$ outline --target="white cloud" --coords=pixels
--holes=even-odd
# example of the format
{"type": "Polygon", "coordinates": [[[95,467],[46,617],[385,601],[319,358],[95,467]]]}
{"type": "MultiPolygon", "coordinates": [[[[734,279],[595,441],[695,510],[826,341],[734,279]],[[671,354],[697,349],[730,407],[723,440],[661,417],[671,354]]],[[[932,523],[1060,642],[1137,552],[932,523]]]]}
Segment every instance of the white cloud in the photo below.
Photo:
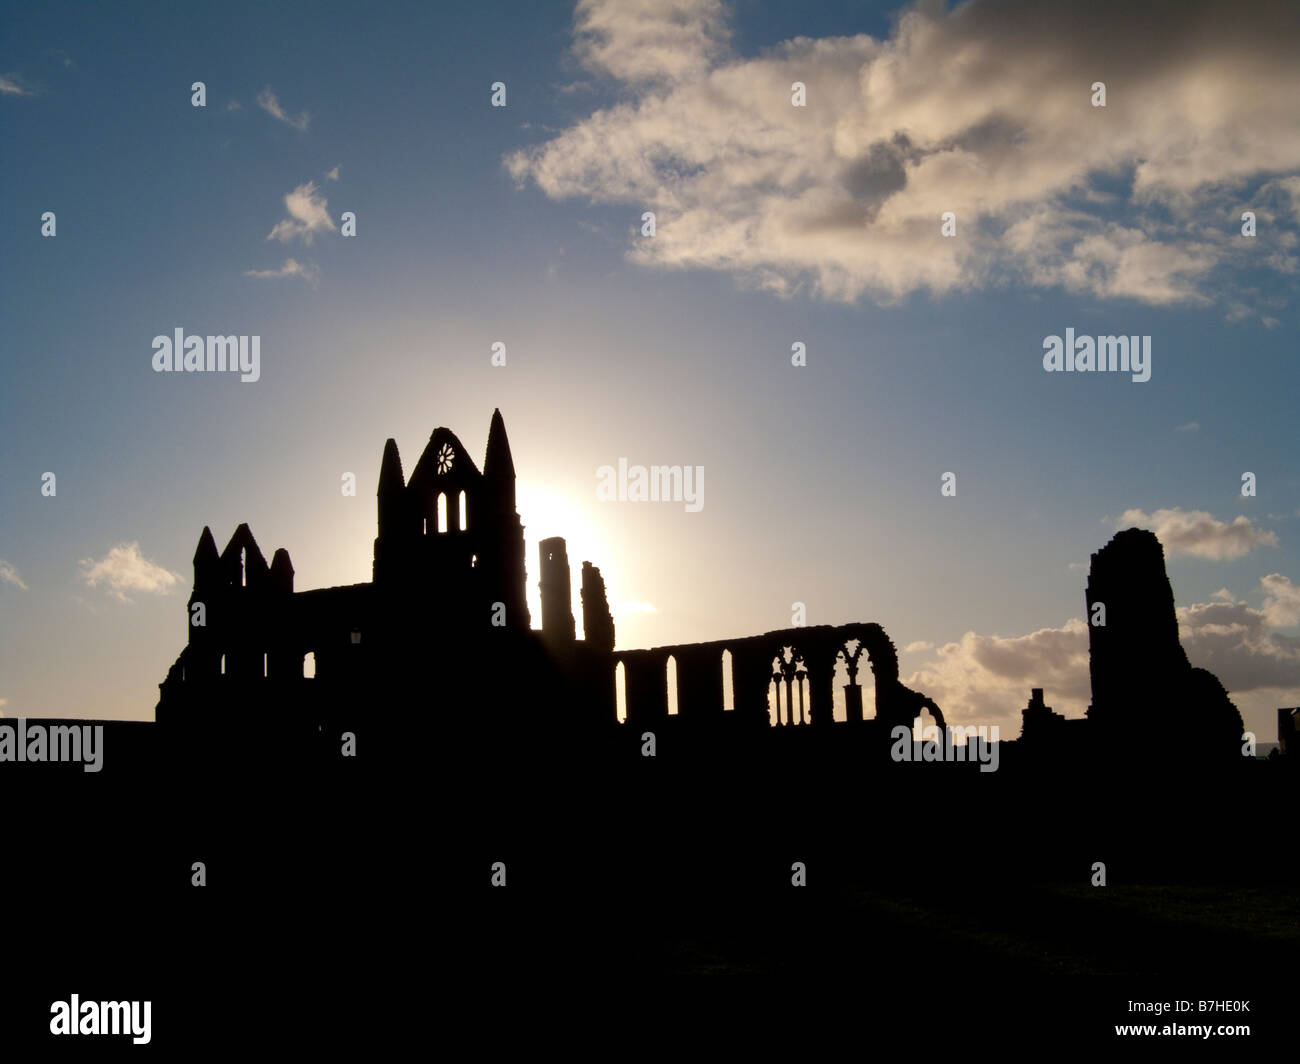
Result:
{"type": "Polygon", "coordinates": [[[1087,628],[1081,619],[1072,619],[1059,628],[1047,628],[1019,637],[982,636],[970,630],[958,641],[938,647],[936,659],[919,667],[903,682],[937,701],[949,723],[996,723],[1010,729],[1010,738],[1018,734],[1020,715],[1034,686],[1046,688],[1047,701],[1059,712],[1081,717],[1090,699],[1087,628]]]}
{"type": "Polygon", "coordinates": [[[914,641],[903,647],[903,652],[912,653],[933,649],[934,644],[926,641],[914,641]]]}
{"type": "Polygon", "coordinates": [[[1192,664],[1212,671],[1230,692],[1247,691],[1269,687],[1300,688],[1300,639],[1271,630],[1280,613],[1266,601],[1264,609],[1256,610],[1242,603],[1208,603],[1176,608],[1181,641],[1192,664]]]}
{"type": "Polygon", "coordinates": [[[327,180],[337,181],[339,178],[340,166],[336,165],[324,175],[327,180]]]}
{"type": "Polygon", "coordinates": [[[724,50],[729,33],[722,3],[718,0],[579,0],[575,10],[576,54],[587,68],[629,83],[677,82],[702,77],[724,50]]]}
{"type": "Polygon", "coordinates": [[[1200,427],[1199,422],[1191,421],[1177,427],[1174,431],[1182,433],[1199,431],[1200,427]]]}
{"type": "Polygon", "coordinates": [[[228,103],[226,107],[227,112],[242,111],[242,105],[236,100],[232,99],[228,103]]]}
{"type": "Polygon", "coordinates": [[[1300,587],[1293,585],[1289,578],[1277,573],[1272,573],[1261,578],[1261,585],[1266,595],[1263,607],[1263,613],[1268,624],[1275,627],[1291,627],[1300,622],[1300,587]]]}
{"type": "Polygon", "coordinates": [[[10,563],[0,558],[0,580],[18,587],[23,590],[28,590],[28,588],[15,567],[10,563]]]}
{"type": "MultiPolygon", "coordinates": [[[[657,236],[632,242],[628,258],[647,267],[717,269],[781,294],[807,287],[824,299],[893,301],[919,289],[940,293],[1012,282],[1156,304],[1250,299],[1224,283],[1239,266],[1263,264],[1239,236],[1239,205],[1264,186],[1280,201],[1294,195],[1283,174],[1300,169],[1300,127],[1292,115],[1300,78],[1291,43],[1300,31],[1300,8],[1259,0],[1234,7],[1187,4],[1172,18],[1157,17],[1141,6],[1044,4],[1025,0],[906,11],[891,37],[795,38],[748,59],[729,53],[723,7],[715,0],[583,0],[577,8],[575,51],[587,66],[620,82],[620,101],[581,119],[546,142],[508,155],[505,166],[520,183],[532,181],[551,199],[574,197],[657,212],[657,236]],[[941,237],[939,215],[951,209],[958,217],[958,238],[941,237]],[[1108,79],[1108,107],[1090,107],[1090,85],[1108,79]],[[790,85],[806,83],[808,106],[791,107],[790,85]]],[[[1291,242],[1280,239],[1267,269],[1300,270],[1291,242]]]]}
{"type": "Polygon", "coordinates": [[[337,228],[328,214],[327,201],[317,188],[313,181],[297,187],[283,198],[290,216],[275,225],[266,239],[276,239],[284,243],[300,237],[306,245],[310,245],[316,233],[333,231],[337,228]]]}
{"type": "Polygon", "coordinates": [[[288,258],[280,268],[261,270],[245,270],[244,275],[256,278],[267,279],[274,279],[290,277],[301,277],[314,287],[319,279],[319,270],[313,264],[303,264],[292,258],[288,258]]]}
{"type": "Polygon", "coordinates": [[[1227,588],[1222,588],[1212,593],[1211,597],[1217,600],[1231,603],[1235,601],[1235,598],[1227,588]]]}
{"type": "Polygon", "coordinates": [[[277,119],[302,132],[307,131],[310,121],[310,115],[305,111],[296,116],[286,113],[282,107],[277,95],[267,86],[258,96],[256,101],[258,106],[277,119]]]}
{"type": "Polygon", "coordinates": [[[1260,192],[1260,202],[1268,203],[1276,207],[1282,207],[1284,202],[1296,221],[1300,223],[1300,176],[1293,176],[1272,181],[1263,187],[1260,192]]]}
{"type": "MultiPolygon", "coordinates": [[[[1059,714],[1082,717],[1090,700],[1090,687],[1087,627],[1081,619],[1073,619],[1058,628],[1047,628],[1019,637],[984,636],[971,631],[956,642],[939,647],[935,658],[916,669],[903,683],[934,698],[952,723],[999,723],[1013,736],[1019,733],[1020,715],[1032,687],[1044,687],[1046,700],[1059,714]]],[[[1300,705],[1300,638],[1273,630],[1300,622],[1300,588],[1278,573],[1260,579],[1265,597],[1262,610],[1226,600],[1176,607],[1180,639],[1191,665],[1212,671],[1234,698],[1245,694],[1254,713],[1266,691],[1280,705],[1300,705]]],[[[1225,590],[1213,596],[1222,600],[1225,590]]]]}
{"type": "Polygon", "coordinates": [[[127,592],[163,594],[179,581],[180,577],[146,559],[141,555],[138,541],[115,546],[101,560],[83,559],[80,563],[83,578],[89,587],[97,587],[102,584],[118,599],[128,603],[127,592]]]}
{"type": "Polygon", "coordinates": [[[22,86],[15,75],[0,75],[0,95],[31,96],[36,94],[32,91],[22,86]]]}
{"type": "Polygon", "coordinates": [[[1220,521],[1205,511],[1184,511],[1179,508],[1157,510],[1149,515],[1140,509],[1131,509],[1124,512],[1115,526],[1117,530],[1134,526],[1149,529],[1154,532],[1163,545],[1168,556],[1184,554],[1212,560],[1229,560],[1242,557],[1258,546],[1278,546],[1276,533],[1256,528],[1245,515],[1239,515],[1231,523],[1220,521]]]}

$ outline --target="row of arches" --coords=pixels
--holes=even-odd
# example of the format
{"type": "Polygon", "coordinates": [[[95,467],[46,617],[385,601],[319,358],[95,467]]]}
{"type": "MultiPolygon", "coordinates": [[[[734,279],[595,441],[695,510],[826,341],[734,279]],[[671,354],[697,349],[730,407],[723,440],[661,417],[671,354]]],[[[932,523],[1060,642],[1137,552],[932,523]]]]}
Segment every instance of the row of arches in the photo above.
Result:
{"type": "MultiPolygon", "coordinates": [[[[316,659],[314,651],[307,651],[303,657],[301,673],[303,678],[315,678],[316,672],[316,659]]],[[[270,660],[269,653],[262,653],[261,676],[264,678],[269,676],[270,660]]],[[[223,676],[229,675],[227,654],[221,654],[219,664],[219,673],[223,676]]]]}
{"type": "Polygon", "coordinates": [[[462,490],[458,494],[456,510],[451,515],[453,523],[449,524],[448,495],[444,492],[439,492],[436,501],[436,509],[434,518],[424,517],[422,524],[422,534],[444,534],[450,531],[467,531],[469,527],[467,499],[466,492],[462,490]]]}
{"type": "MultiPolygon", "coordinates": [[[[806,669],[800,668],[792,671],[791,684],[786,684],[781,670],[782,662],[780,656],[773,656],[773,674],[768,686],[769,721],[773,726],[808,723],[807,707],[811,704],[806,669]]],[[[837,660],[834,693],[834,718],[838,723],[848,720],[845,689],[850,683],[847,666],[843,660],[837,660]]],[[[732,654],[724,648],[720,657],[722,680],[722,708],[725,713],[735,710],[732,654]]],[[[670,717],[679,715],[677,664],[675,656],[670,653],[666,660],[665,673],[667,689],[667,712],[670,717]]],[[[626,668],[620,660],[615,668],[616,713],[619,723],[626,722],[627,716],[626,668]]],[[[865,719],[874,718],[874,684],[869,676],[860,686],[865,719]]]]}
{"type": "MultiPolygon", "coordinates": [[[[732,665],[732,656],[729,650],[724,649],[721,654],[722,690],[723,712],[733,711],[735,706],[732,665]]],[[[665,670],[667,689],[667,711],[669,716],[679,716],[678,682],[676,657],[669,653],[666,663],[665,670]]],[[[627,720],[626,668],[620,660],[615,669],[617,719],[621,723],[627,720]]]]}
{"type": "MultiPolygon", "coordinates": [[[[820,664],[823,698],[829,697],[832,720],[840,723],[877,718],[875,670],[862,639],[850,638],[832,652],[828,649],[815,660],[820,664]]],[[[773,727],[804,727],[812,723],[814,678],[800,650],[788,643],[774,649],[767,660],[766,709],[768,724],[773,727]]],[[[690,703],[700,711],[718,710],[717,685],[720,676],[722,713],[735,712],[736,676],[732,652],[726,648],[717,649],[716,668],[699,654],[707,648],[679,648],[690,658],[696,683],[707,683],[709,690],[690,692],[690,703]]],[[[628,657],[638,656],[636,671],[639,689],[645,690],[647,678],[659,692],[648,705],[637,699],[650,713],[656,705],[671,718],[680,714],[680,705],[688,700],[679,686],[678,655],[670,651],[661,659],[640,656],[648,652],[632,652],[628,657]]],[[[615,719],[624,724],[628,718],[628,666],[617,657],[614,672],[615,719]]],[[[938,722],[928,708],[920,707],[911,725],[917,736],[938,722]]],[[[749,671],[759,666],[751,652],[747,657],[749,671]]],[[[752,700],[754,676],[745,681],[752,700]]]]}

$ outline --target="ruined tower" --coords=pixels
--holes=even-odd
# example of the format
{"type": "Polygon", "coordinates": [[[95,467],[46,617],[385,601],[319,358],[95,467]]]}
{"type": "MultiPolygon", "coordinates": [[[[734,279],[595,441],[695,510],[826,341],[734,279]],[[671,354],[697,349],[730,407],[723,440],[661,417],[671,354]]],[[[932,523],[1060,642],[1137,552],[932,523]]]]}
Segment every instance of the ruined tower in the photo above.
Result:
{"type": "Polygon", "coordinates": [[[240,524],[220,555],[209,527],[203,529],[193,558],[194,582],[187,606],[189,616],[186,673],[190,680],[215,680],[223,676],[232,680],[275,678],[293,673],[292,651],[286,646],[281,622],[293,595],[293,568],[287,551],[282,548],[276,551],[269,567],[247,524],[240,524]]]}
{"type": "Polygon", "coordinates": [[[612,651],[615,644],[615,631],[614,622],[608,606],[605,584],[598,567],[584,560],[582,567],[581,599],[584,625],[584,639],[589,646],[602,651],[612,651]]]}
{"type": "Polygon", "coordinates": [[[540,590],[542,613],[542,634],[544,642],[553,649],[563,649],[572,645],[576,638],[576,628],[571,603],[571,574],[565,540],[561,537],[553,537],[539,542],[540,590]]]}
{"type": "Polygon", "coordinates": [[[505,626],[519,632],[530,629],[530,617],[526,602],[523,526],[515,507],[515,472],[503,421],[498,409],[491,420],[484,468],[481,473],[457,436],[444,426],[435,430],[406,482],[395,440],[389,439],[384,448],[378,490],[378,531],[374,546],[373,574],[376,587],[387,595],[425,595],[429,615],[447,627],[462,625],[470,618],[488,617],[500,602],[504,608],[505,626]]]}
{"type": "Polygon", "coordinates": [[[1161,687],[1172,677],[1191,668],[1180,644],[1172,589],[1166,574],[1163,546],[1152,532],[1133,528],[1116,534],[1106,546],[1092,554],[1086,592],[1092,702],[1088,717],[1105,726],[1117,723],[1116,714],[1124,713],[1131,705],[1148,706],[1160,698],[1161,687]],[[1104,608],[1104,625],[1092,623],[1097,604],[1104,608]]]}
{"type": "Polygon", "coordinates": [[[571,573],[563,538],[542,543],[543,632],[533,630],[526,598],[525,531],[516,507],[516,470],[500,410],[492,414],[482,470],[453,431],[438,426],[407,475],[395,439],[385,441],[378,476],[372,582],[296,591],[293,564],[285,550],[275,550],[269,565],[247,525],[240,524],[222,552],[206,527],[195,550],[188,641],[160,686],[159,719],[184,719],[198,725],[237,703],[243,711],[274,710],[274,721],[318,734],[321,713],[338,723],[380,702],[418,707],[421,721],[495,737],[539,703],[573,708],[572,720],[613,722],[613,626],[598,569],[584,567],[583,599],[595,640],[577,640],[570,588],[571,573]]]}
{"type": "Polygon", "coordinates": [[[1243,726],[1241,716],[1217,678],[1204,669],[1192,668],[1180,643],[1172,589],[1166,571],[1163,547],[1153,532],[1133,528],[1117,533],[1107,545],[1092,555],[1086,594],[1088,621],[1092,699],[1087,715],[1101,748],[1134,756],[1154,746],[1165,760],[1231,759],[1239,754],[1243,726]],[[1104,624],[1092,623],[1098,604],[1104,607],[1104,624]]]}

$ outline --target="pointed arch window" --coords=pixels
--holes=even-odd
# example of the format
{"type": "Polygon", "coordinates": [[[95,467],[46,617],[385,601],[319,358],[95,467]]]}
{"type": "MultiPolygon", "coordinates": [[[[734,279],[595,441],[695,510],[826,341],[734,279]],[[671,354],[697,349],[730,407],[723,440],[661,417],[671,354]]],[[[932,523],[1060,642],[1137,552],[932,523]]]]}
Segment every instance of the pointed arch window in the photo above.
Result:
{"type": "Polygon", "coordinates": [[[675,716],[679,714],[678,699],[678,687],[677,664],[674,655],[669,655],[666,662],[665,671],[666,699],[666,710],[668,715],[675,716]]]}

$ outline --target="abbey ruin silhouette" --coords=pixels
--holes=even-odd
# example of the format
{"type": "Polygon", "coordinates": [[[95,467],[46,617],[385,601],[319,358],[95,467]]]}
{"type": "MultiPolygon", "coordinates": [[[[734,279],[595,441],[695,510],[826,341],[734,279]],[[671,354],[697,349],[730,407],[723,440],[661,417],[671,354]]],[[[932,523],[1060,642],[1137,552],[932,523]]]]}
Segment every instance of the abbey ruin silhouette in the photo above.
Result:
{"type": "MultiPolygon", "coordinates": [[[[500,736],[503,726],[544,719],[565,732],[619,728],[750,734],[771,729],[854,734],[856,744],[881,749],[896,726],[910,728],[924,712],[940,730],[948,723],[935,700],[902,684],[895,646],[880,623],[796,627],[724,640],[619,650],[601,571],[589,560],[582,563],[581,604],[584,638],[577,638],[566,542],[558,535],[540,541],[541,629],[532,628],[526,597],[524,526],[516,506],[514,462],[500,410],[493,412],[482,471],[452,430],[435,429],[407,480],[395,440],[384,445],[377,495],[377,530],[371,583],[295,592],[291,556],[281,547],[268,564],[247,524],[240,524],[221,553],[206,526],[196,547],[187,644],[160,687],[159,722],[257,705],[288,712],[356,715],[361,704],[438,715],[441,725],[500,736]],[[842,678],[843,721],[834,717],[836,668],[842,678]],[[874,678],[874,705],[864,707],[864,666],[874,678]]],[[[1242,717],[1212,673],[1190,667],[1183,652],[1161,545],[1152,533],[1130,528],[1093,555],[1085,601],[1105,607],[1105,624],[1089,626],[1092,702],[1086,718],[1071,721],[1052,712],[1036,688],[1023,715],[1022,754],[1119,756],[1158,737],[1168,757],[1198,761],[1240,757],[1242,717]]]]}
{"type": "MultiPolygon", "coordinates": [[[[1035,969],[1103,940],[1094,967],[1110,971],[1133,926],[1086,897],[1040,891],[1043,882],[1089,890],[1099,862],[1115,882],[1299,882],[1294,846],[1242,842],[1242,809],[1283,810],[1294,804],[1296,715],[1284,716],[1289,757],[1243,758],[1240,716],[1214,677],[1187,664],[1159,542],[1149,531],[1124,530],[1094,555],[1082,606],[1105,605],[1106,626],[1089,626],[1092,699],[1086,718],[1066,719],[1033,687],[1018,739],[1005,730],[997,765],[893,758],[890,730],[924,717],[944,726],[959,712],[902,683],[894,644],[878,622],[797,627],[715,641],[621,649],[597,561],[583,559],[577,597],[563,538],[544,538],[530,573],[505,423],[495,412],[481,469],[455,433],[438,427],[407,477],[394,440],[383,447],[371,581],[299,591],[288,551],[264,555],[246,524],[219,550],[209,528],[200,535],[185,618],[188,640],[161,686],[155,721],[105,724],[103,772],[37,764],[7,765],[32,781],[50,823],[77,823],[89,808],[125,826],[63,844],[67,832],[27,833],[18,852],[28,880],[76,905],[90,868],[107,870],[96,890],[171,908],[165,927],[253,928],[272,972],[285,918],[311,928],[310,958],[360,943],[407,943],[421,926],[442,970],[498,978],[504,970],[552,979],[567,970],[623,977],[712,966],[718,956],[743,969],[829,971],[856,978],[865,956],[892,978],[922,981],[941,969],[982,980],[1012,963],[978,937],[925,926],[887,898],[922,899],[927,913],[978,912],[1005,896],[1027,905],[1014,962],[1035,969]],[[541,626],[534,629],[525,594],[529,578],[540,582],[541,626]],[[807,892],[792,885],[793,868],[807,872],[807,892]],[[191,884],[199,862],[208,876],[202,891],[191,884]]],[[[1177,947],[1169,936],[1137,939],[1130,964],[1168,970],[1247,960],[1235,931],[1177,947]]],[[[351,971],[383,969],[360,957],[351,971]]]]}

